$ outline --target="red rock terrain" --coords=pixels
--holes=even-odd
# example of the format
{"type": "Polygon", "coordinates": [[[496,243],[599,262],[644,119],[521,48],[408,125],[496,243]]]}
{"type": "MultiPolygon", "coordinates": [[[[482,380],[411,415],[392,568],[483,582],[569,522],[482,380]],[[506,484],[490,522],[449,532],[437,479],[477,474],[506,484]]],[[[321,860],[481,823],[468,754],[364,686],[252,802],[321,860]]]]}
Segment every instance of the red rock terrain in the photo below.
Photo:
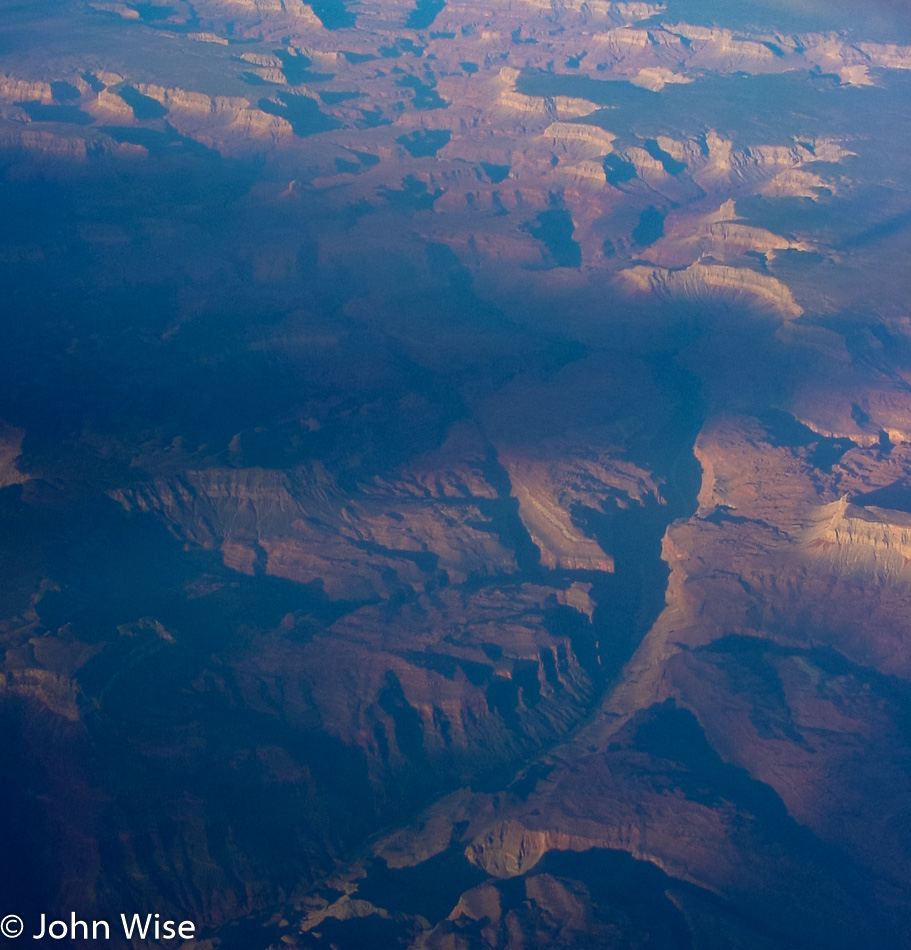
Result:
{"type": "Polygon", "coordinates": [[[910,927],[908,600],[911,590],[911,430],[906,87],[911,31],[895,10],[762,9],[716,23],[676,3],[413,4],[229,0],[140,4],[64,1],[53,8],[21,1],[0,12],[0,260],[6,309],[0,358],[0,701],[5,854],[2,906],[36,924],[39,913],[115,918],[125,909],[195,919],[201,948],[845,947],[904,947],[910,927]]]}

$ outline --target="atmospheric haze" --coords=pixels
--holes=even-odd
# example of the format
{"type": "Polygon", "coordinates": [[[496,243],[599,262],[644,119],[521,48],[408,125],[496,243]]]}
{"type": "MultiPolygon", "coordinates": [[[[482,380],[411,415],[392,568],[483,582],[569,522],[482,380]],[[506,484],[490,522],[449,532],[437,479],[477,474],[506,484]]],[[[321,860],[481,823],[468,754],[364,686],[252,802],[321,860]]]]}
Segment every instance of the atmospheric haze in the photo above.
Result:
{"type": "Polygon", "coordinates": [[[0,8],[0,838],[0,931],[55,946],[60,923],[71,945],[218,950],[533,950],[547,948],[750,950],[904,948],[911,930],[911,24],[906,3],[517,0],[485,5],[471,0],[8,0],[0,8]],[[87,939],[80,922],[111,922],[109,940],[87,939]]]}

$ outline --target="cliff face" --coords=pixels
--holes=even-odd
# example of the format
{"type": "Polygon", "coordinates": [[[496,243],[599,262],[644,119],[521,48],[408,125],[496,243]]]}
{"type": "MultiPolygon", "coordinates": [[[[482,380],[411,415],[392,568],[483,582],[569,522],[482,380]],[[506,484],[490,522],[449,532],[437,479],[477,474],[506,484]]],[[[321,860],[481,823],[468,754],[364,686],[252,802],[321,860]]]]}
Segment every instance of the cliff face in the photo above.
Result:
{"type": "MultiPolygon", "coordinates": [[[[546,616],[559,613],[559,590],[526,586],[513,590],[488,590],[471,598],[453,592],[422,600],[396,613],[396,622],[390,626],[387,609],[365,607],[336,623],[298,652],[278,640],[258,658],[244,680],[249,680],[248,701],[259,706],[254,689],[270,704],[279,699],[286,721],[303,723],[316,716],[346,746],[364,749],[371,779],[390,793],[402,785],[413,784],[412,792],[468,778],[481,767],[518,760],[527,750],[562,735],[582,716],[592,695],[594,670],[587,668],[586,644],[569,636],[548,633],[546,616]],[[306,672],[291,695],[281,683],[288,667],[306,672]]],[[[596,636],[585,619],[573,623],[582,639],[596,636]]]]}
{"type": "Polygon", "coordinates": [[[688,216],[677,217],[671,213],[664,221],[663,235],[649,250],[650,259],[665,268],[681,269],[704,260],[725,264],[746,263],[750,257],[768,262],[774,261],[777,251],[813,252],[813,247],[809,243],[795,240],[744,224],[738,218],[735,201],[729,199],[716,211],[695,222],[688,216]]]}
{"type": "MultiPolygon", "coordinates": [[[[218,88],[201,80],[206,70],[188,66],[180,82],[145,62],[112,64],[63,58],[52,77],[18,60],[0,83],[3,112],[0,137],[48,160],[105,153],[141,157],[171,141],[175,149],[196,143],[227,158],[269,157],[276,197],[292,179],[342,214],[359,207],[385,205],[408,182],[421,182],[432,199],[427,231],[460,251],[463,260],[584,268],[607,277],[627,271],[622,284],[653,294],[713,295],[794,316],[806,310],[802,277],[774,263],[778,250],[827,254],[798,235],[780,235],[746,221],[705,222],[723,200],[833,195],[855,179],[856,140],[872,141],[877,134],[833,134],[804,119],[783,135],[773,122],[737,131],[723,112],[698,119],[694,93],[680,100],[681,129],[630,135],[628,110],[662,114],[667,100],[710,79],[735,88],[771,83],[765,100],[743,87],[749,101],[774,101],[773,85],[813,70],[840,76],[839,87],[869,83],[876,70],[898,75],[907,68],[908,49],[897,44],[853,43],[829,33],[747,33],[690,24],[639,21],[639,14],[662,6],[627,4],[497,7],[483,19],[468,5],[448,2],[425,29],[409,5],[396,2],[387,10],[292,3],[207,0],[192,9],[182,2],[139,14],[128,5],[107,5],[104,12],[137,20],[136,30],[157,23],[164,48],[197,47],[187,62],[208,63],[225,77],[218,88]],[[532,219],[556,200],[572,217],[579,252],[563,257],[541,243],[532,219]],[[656,241],[637,232],[635,216],[673,211],[654,254],[641,254],[656,241]],[[635,266],[642,258],[675,271],[702,262],[731,268],[676,276],[659,271],[647,278],[635,266]],[[647,96],[638,107],[627,102],[631,85],[647,96]],[[384,59],[395,60],[395,71],[380,68],[384,59]],[[389,32],[393,22],[405,31],[400,37],[389,32]]],[[[723,101],[727,94],[710,90],[708,98],[723,101]]]]}
{"type": "MultiPolygon", "coordinates": [[[[898,813],[911,781],[901,752],[901,727],[891,720],[907,702],[908,667],[900,644],[908,633],[902,575],[907,514],[830,499],[843,486],[877,498],[875,486],[909,478],[907,445],[890,457],[850,447],[825,475],[813,463],[820,444],[808,429],[803,444],[782,445],[779,431],[750,419],[730,418],[703,430],[696,445],[703,475],[698,514],[669,528],[661,555],[671,568],[666,607],[625,670],[624,680],[592,723],[549,755],[530,792],[506,801],[474,794],[427,814],[427,832],[382,843],[376,849],[391,862],[407,851],[418,854],[442,836],[437,824],[445,813],[468,825],[459,835],[467,859],[494,880],[466,892],[426,939],[428,946],[457,946],[462,934],[481,923],[491,935],[519,927],[545,940],[499,880],[516,878],[527,908],[551,909],[553,867],[562,868],[561,882],[585,880],[583,853],[594,868],[602,851],[623,851],[670,877],[692,933],[700,933],[698,904],[707,897],[743,909],[738,920],[712,912],[713,931],[749,947],[813,930],[846,947],[881,926],[847,909],[860,898],[855,875],[874,874],[884,891],[896,893],[907,866],[908,843],[899,819],[873,832],[859,802],[875,799],[878,815],[898,813]],[[768,930],[760,908],[778,906],[783,919],[768,930]],[[838,890],[837,899],[819,899],[823,879],[838,890]],[[839,871],[830,866],[831,848],[839,849],[839,871]],[[817,894],[809,911],[800,893],[817,894]],[[725,786],[720,800],[708,790],[725,786]]],[[[595,930],[607,905],[576,889],[576,911],[595,930]]],[[[574,916],[562,905],[561,924],[572,933],[574,916]]]]}
{"type": "Polygon", "coordinates": [[[588,538],[573,524],[569,513],[555,498],[557,487],[552,481],[546,465],[522,459],[506,458],[503,462],[509,474],[512,492],[518,503],[519,515],[532,541],[539,550],[542,564],[550,569],[613,571],[613,561],[594,540],[588,538]]]}
{"type": "MultiPolygon", "coordinates": [[[[0,691],[0,719],[24,723],[23,743],[45,728],[67,747],[67,798],[58,798],[53,780],[39,769],[12,807],[26,809],[30,788],[48,797],[40,821],[61,826],[60,860],[91,843],[82,875],[41,891],[41,899],[97,907],[122,898],[123,889],[92,895],[114,874],[138,873],[131,897],[190,911],[209,928],[287,901],[296,885],[308,888],[348,855],[367,828],[384,827],[443,793],[514,770],[579,727],[603,690],[608,629],[599,609],[611,595],[603,578],[614,566],[582,512],[636,512],[656,496],[653,479],[592,432],[587,456],[526,444],[509,413],[494,403],[486,417],[505,444],[497,451],[472,419],[460,419],[405,463],[354,481],[322,462],[284,468],[189,466],[180,442],[146,464],[166,470],[145,479],[137,473],[67,522],[80,525],[88,540],[49,574],[49,560],[23,561],[18,585],[33,592],[0,627],[5,652],[0,691]],[[248,821],[252,790],[270,805],[261,820],[248,821]],[[116,775],[98,766],[86,746],[95,743],[107,761],[120,763],[116,775]],[[102,829],[93,802],[100,797],[115,802],[102,829]],[[98,572],[82,581],[79,550],[87,550],[98,572]],[[207,789],[212,782],[226,792],[215,807],[207,789]],[[137,696],[155,694],[154,717],[137,696]]],[[[41,478],[24,481],[32,495],[0,497],[15,519],[31,506],[85,505],[85,488],[70,484],[64,501],[41,478]]],[[[58,544],[51,522],[35,535],[43,559],[58,544]]],[[[242,462],[249,438],[236,437],[222,454],[242,462]]],[[[7,429],[11,457],[18,455],[22,431],[7,429]]],[[[366,900],[354,912],[377,913],[366,900]]]]}
{"type": "Polygon", "coordinates": [[[0,489],[24,482],[28,477],[18,470],[16,462],[21,453],[21,447],[24,434],[24,430],[13,428],[0,420],[0,489]]]}
{"type": "Polygon", "coordinates": [[[787,287],[771,276],[721,265],[708,265],[696,263],[680,271],[671,271],[658,268],[635,267],[622,271],[619,276],[623,283],[640,291],[681,298],[692,301],[709,301],[715,299],[726,301],[739,301],[778,313],[785,318],[799,317],[802,310],[787,287]]]}
{"type": "Polygon", "coordinates": [[[804,534],[804,543],[813,554],[830,563],[832,569],[839,574],[856,574],[875,578],[880,583],[905,583],[909,577],[908,567],[911,562],[911,516],[903,512],[892,512],[877,507],[859,508],[848,503],[847,496],[820,509],[817,523],[804,534]]]}
{"type": "Polygon", "coordinates": [[[357,600],[387,597],[400,588],[424,589],[427,584],[461,582],[474,577],[515,571],[513,554],[499,545],[490,528],[490,520],[464,495],[457,504],[379,489],[362,493],[356,503],[344,495],[324,468],[288,474],[261,471],[211,470],[191,474],[179,482],[158,481],[145,488],[113,495],[128,509],[155,513],[167,521],[180,538],[207,549],[219,549],[227,566],[250,575],[260,572],[305,584],[317,582],[331,599],[357,600]]]}
{"type": "Polygon", "coordinates": [[[48,5],[27,1],[0,6],[0,279],[5,292],[0,382],[0,773],[9,777],[0,811],[10,908],[98,917],[129,907],[197,919],[204,947],[627,948],[900,947],[911,930],[908,605],[911,550],[911,322],[907,311],[908,185],[907,47],[824,25],[839,15],[761,3],[739,27],[692,24],[661,3],[553,2],[214,0],[48,5]]]}

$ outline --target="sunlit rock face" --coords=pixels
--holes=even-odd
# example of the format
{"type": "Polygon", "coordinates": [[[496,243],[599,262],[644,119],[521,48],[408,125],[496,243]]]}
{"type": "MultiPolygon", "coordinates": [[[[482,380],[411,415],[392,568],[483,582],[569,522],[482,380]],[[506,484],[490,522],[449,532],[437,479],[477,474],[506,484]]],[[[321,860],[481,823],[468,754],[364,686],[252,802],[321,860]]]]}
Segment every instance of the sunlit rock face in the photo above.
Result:
{"type": "Polygon", "coordinates": [[[199,948],[678,948],[903,947],[911,930],[911,736],[911,319],[909,297],[911,19],[901,2],[537,2],[479,4],[465,0],[154,0],[150,3],[16,0],[0,8],[0,702],[4,906],[38,931],[40,916],[116,919],[125,910],[196,922],[199,948]]]}

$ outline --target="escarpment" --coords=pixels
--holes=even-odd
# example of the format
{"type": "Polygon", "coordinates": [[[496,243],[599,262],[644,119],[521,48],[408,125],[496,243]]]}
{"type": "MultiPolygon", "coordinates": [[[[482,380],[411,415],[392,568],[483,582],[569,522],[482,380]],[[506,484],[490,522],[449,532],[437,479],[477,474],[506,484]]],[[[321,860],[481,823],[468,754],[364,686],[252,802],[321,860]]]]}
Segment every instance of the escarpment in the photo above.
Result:
{"type": "Polygon", "coordinates": [[[0,743],[8,909],[113,921],[126,908],[197,921],[200,949],[691,947],[695,950],[899,947],[911,929],[909,565],[911,561],[911,325],[907,305],[909,198],[908,36],[882,4],[712,4],[526,0],[483,7],[465,0],[165,0],[143,3],[20,0],[0,6],[0,267],[5,305],[0,353],[0,743]]]}
{"type": "Polygon", "coordinates": [[[191,473],[185,482],[159,482],[137,491],[114,495],[126,506],[157,513],[182,537],[207,549],[220,548],[226,565],[251,575],[259,571],[305,584],[318,582],[330,598],[352,600],[386,596],[403,586],[419,590],[441,578],[458,584],[471,577],[513,572],[516,568],[513,554],[497,542],[488,516],[467,499],[459,503],[376,490],[352,504],[326,472],[319,469],[294,476],[253,470],[226,470],[191,473]]]}
{"type": "Polygon", "coordinates": [[[787,319],[799,316],[803,312],[788,287],[773,277],[750,270],[717,264],[694,263],[682,270],[676,271],[638,266],[620,272],[619,277],[624,283],[640,292],[644,291],[673,297],[678,296],[688,300],[735,300],[770,310],[787,319]]]}
{"type": "Polygon", "coordinates": [[[911,517],[908,513],[883,509],[872,506],[864,508],[853,505],[845,497],[819,509],[815,524],[804,532],[803,543],[812,555],[827,563],[838,573],[853,573],[875,577],[879,583],[907,583],[911,574],[908,569],[911,564],[911,517]]]}

